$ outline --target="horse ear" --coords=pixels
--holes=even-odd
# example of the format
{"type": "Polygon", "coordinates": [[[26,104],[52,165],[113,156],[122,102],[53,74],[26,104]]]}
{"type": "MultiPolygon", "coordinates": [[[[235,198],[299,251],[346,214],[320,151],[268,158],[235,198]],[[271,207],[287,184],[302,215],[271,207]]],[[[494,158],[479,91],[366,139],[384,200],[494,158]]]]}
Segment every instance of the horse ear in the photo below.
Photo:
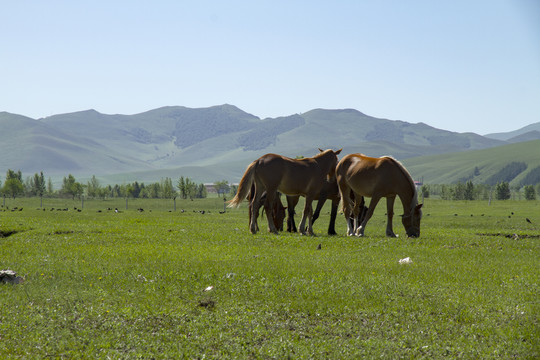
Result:
{"type": "Polygon", "coordinates": [[[338,150],[334,153],[337,155],[339,155],[341,153],[342,149],[342,148],[338,150]]]}
{"type": "Polygon", "coordinates": [[[320,148],[317,149],[321,152],[323,152],[325,151],[320,148]]]}
{"type": "Polygon", "coordinates": [[[422,208],[423,204],[422,202],[421,204],[420,204],[416,206],[416,210],[420,210],[422,208]]]}

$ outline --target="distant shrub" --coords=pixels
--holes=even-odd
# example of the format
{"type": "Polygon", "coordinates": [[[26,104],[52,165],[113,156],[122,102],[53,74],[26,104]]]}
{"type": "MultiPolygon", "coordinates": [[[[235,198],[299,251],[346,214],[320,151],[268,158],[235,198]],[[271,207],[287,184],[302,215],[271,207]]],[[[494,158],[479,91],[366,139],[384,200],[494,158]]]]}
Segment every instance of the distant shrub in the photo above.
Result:
{"type": "Polygon", "coordinates": [[[511,195],[510,188],[508,182],[502,182],[497,184],[496,189],[496,196],[497,200],[506,200],[510,199],[511,195]]]}
{"type": "Polygon", "coordinates": [[[527,185],[524,187],[525,199],[528,200],[536,200],[536,192],[533,186],[531,185],[527,185]]]}

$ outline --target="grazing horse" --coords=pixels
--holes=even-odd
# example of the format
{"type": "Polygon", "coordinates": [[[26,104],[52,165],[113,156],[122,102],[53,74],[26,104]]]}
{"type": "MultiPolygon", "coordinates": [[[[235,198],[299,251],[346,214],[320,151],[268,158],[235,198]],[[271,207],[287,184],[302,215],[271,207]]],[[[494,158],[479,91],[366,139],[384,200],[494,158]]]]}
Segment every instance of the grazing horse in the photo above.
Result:
{"type": "MultiPolygon", "coordinates": [[[[281,201],[281,194],[277,194],[279,195],[274,198],[274,201],[272,209],[274,225],[279,231],[283,231],[283,223],[286,215],[285,211],[288,207],[284,207],[281,201]]],[[[248,211],[249,215],[249,224],[251,224],[252,210],[251,212],[252,207],[251,203],[255,193],[254,189],[255,189],[253,184],[252,188],[247,199],[249,203],[248,211]]],[[[264,192],[261,197],[259,206],[263,205],[266,212],[269,208],[269,204],[268,206],[266,192],[264,192]]],[[[259,213],[255,214],[258,218],[259,213]]]]}
{"type": "Polygon", "coordinates": [[[387,197],[387,222],[386,235],[390,237],[396,237],[392,227],[393,210],[395,197],[399,195],[404,211],[402,222],[409,237],[420,237],[420,222],[422,214],[421,210],[422,204],[418,204],[416,188],[411,176],[401,163],[391,157],[372,158],[361,154],[351,154],[344,157],[336,167],[336,176],[343,204],[343,209],[348,225],[348,235],[354,235],[363,236],[366,225],[372,215],[377,204],[382,197],[387,197]],[[366,215],[362,222],[355,221],[354,226],[350,219],[351,209],[357,217],[359,203],[355,202],[353,210],[350,197],[351,190],[357,200],[363,196],[372,198],[366,215]]]}
{"type": "Polygon", "coordinates": [[[252,184],[256,185],[252,201],[250,230],[254,235],[257,231],[257,221],[256,214],[259,210],[261,204],[260,200],[263,192],[266,191],[269,208],[266,209],[269,232],[278,233],[273,221],[273,215],[272,211],[274,199],[278,191],[287,195],[301,195],[306,197],[304,210],[299,230],[304,235],[307,221],[307,233],[313,235],[312,222],[312,201],[321,191],[327,177],[332,178],[335,173],[335,168],[338,161],[337,155],[342,151],[324,150],[319,149],[320,153],[312,157],[300,159],[294,159],[275,154],[267,154],[252,162],[246,170],[240,182],[236,196],[229,203],[229,207],[238,206],[247,195],[251,189],[252,184]]]}

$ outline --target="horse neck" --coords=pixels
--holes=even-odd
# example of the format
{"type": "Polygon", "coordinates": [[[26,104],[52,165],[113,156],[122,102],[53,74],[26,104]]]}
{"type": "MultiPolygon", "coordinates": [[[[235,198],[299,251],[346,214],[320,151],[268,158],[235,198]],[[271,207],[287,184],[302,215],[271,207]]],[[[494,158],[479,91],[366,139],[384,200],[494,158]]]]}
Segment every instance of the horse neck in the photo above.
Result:
{"type": "Polygon", "coordinates": [[[418,203],[417,198],[416,190],[407,186],[402,188],[401,190],[398,194],[402,203],[403,207],[404,214],[407,215],[412,214],[414,209],[418,203]]]}
{"type": "Polygon", "coordinates": [[[410,175],[400,162],[393,158],[389,158],[392,159],[400,171],[404,181],[400,183],[402,184],[398,190],[398,195],[402,203],[405,215],[412,215],[415,208],[417,204],[417,191],[411,176],[410,175]]]}

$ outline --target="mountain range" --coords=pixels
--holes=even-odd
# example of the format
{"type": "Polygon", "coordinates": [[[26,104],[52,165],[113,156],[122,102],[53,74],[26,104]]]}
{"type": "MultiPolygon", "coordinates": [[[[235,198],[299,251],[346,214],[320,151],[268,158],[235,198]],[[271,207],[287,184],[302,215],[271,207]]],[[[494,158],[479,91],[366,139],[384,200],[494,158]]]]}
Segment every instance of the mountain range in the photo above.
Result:
{"type": "Polygon", "coordinates": [[[234,106],[225,104],[206,108],[190,108],[179,106],[164,107],[133,115],[109,115],[90,110],[36,119],[0,111],[0,175],[9,169],[22,171],[25,177],[41,171],[56,181],[69,174],[82,179],[95,175],[106,183],[118,183],[136,181],[158,181],[164,177],[178,178],[186,175],[198,182],[211,182],[219,180],[237,182],[250,162],[266,153],[277,153],[291,157],[315,155],[319,148],[343,148],[343,153],[359,152],[372,156],[391,155],[405,162],[417,157],[459,153],[492,148],[540,139],[540,122],[508,133],[489,134],[484,136],[473,133],[458,133],[435,128],[423,123],[414,124],[402,121],[375,118],[353,109],[330,110],[316,109],[304,113],[281,117],[261,119],[234,106]]]}

